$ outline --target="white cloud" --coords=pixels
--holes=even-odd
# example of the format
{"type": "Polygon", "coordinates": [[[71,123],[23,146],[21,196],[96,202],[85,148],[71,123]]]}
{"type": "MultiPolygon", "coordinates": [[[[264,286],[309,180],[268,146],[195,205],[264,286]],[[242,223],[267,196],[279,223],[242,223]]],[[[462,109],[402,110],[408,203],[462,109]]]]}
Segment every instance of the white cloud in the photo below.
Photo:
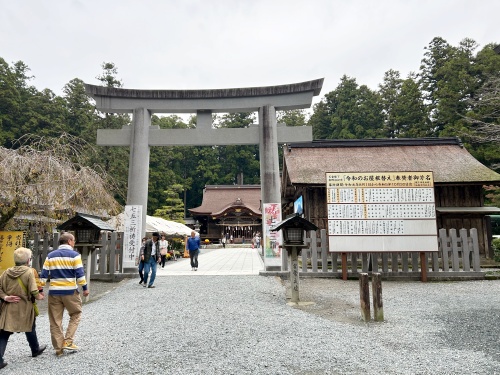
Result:
{"type": "Polygon", "coordinates": [[[10,63],[21,60],[29,66],[36,77],[34,83],[38,89],[49,88],[58,94],[62,94],[62,87],[75,77],[97,85],[95,77],[101,73],[100,64],[105,61],[115,63],[125,87],[133,88],[184,89],[260,86],[291,83],[325,77],[322,96],[336,87],[341,76],[346,74],[375,89],[382,80],[384,72],[390,69],[399,70],[404,78],[410,71],[417,71],[426,45],[438,35],[455,45],[468,36],[482,45],[498,41],[498,18],[500,3],[496,0],[484,0],[479,2],[443,0],[402,1],[262,0],[161,1],[149,0],[74,0],[70,1],[28,0],[20,1],[0,0],[0,56],[10,63]]]}

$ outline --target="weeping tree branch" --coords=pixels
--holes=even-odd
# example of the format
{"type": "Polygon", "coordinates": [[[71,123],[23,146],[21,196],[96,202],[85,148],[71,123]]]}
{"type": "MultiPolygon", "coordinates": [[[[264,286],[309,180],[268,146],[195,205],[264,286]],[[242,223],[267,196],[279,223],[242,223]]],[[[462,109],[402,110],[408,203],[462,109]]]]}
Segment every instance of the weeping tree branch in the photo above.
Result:
{"type": "Polygon", "coordinates": [[[463,119],[468,123],[472,125],[473,133],[469,135],[476,141],[482,143],[491,142],[496,143],[500,143],[500,73],[489,77],[473,98],[469,99],[468,103],[473,110],[463,119]]]}
{"type": "MultiPolygon", "coordinates": [[[[35,214],[62,220],[78,211],[101,215],[117,213],[121,208],[114,198],[114,194],[118,193],[115,184],[99,165],[87,166],[95,150],[81,139],[63,133],[59,138],[42,138],[31,135],[24,136],[15,142],[12,149],[0,148],[0,183],[2,187],[0,191],[0,229],[4,229],[14,225],[13,220],[16,215],[27,214],[35,214]]],[[[41,221],[39,225],[44,226],[41,221]]]]}

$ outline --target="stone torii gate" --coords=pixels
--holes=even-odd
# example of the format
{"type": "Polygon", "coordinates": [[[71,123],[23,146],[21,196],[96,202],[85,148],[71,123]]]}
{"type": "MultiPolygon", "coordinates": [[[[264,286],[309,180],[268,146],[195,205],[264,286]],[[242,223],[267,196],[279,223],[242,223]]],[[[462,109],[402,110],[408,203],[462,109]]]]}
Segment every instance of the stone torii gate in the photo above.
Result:
{"type": "Polygon", "coordinates": [[[98,129],[97,134],[97,144],[105,146],[130,146],[127,205],[143,205],[142,227],[144,231],[147,208],[150,146],[181,146],[246,145],[259,144],[262,207],[268,203],[281,203],[278,152],[278,143],[312,141],[312,127],[295,127],[277,126],[276,111],[309,108],[313,97],[319,95],[323,82],[323,78],[311,81],[277,86],[204,90],[141,90],[107,87],[85,84],[86,93],[95,99],[97,109],[106,113],[133,113],[132,126],[125,126],[120,129],[98,129]],[[244,128],[212,129],[212,113],[254,112],[258,110],[259,124],[244,128]],[[155,113],[197,113],[196,129],[161,129],[157,126],[151,126],[151,116],[155,113]]]}

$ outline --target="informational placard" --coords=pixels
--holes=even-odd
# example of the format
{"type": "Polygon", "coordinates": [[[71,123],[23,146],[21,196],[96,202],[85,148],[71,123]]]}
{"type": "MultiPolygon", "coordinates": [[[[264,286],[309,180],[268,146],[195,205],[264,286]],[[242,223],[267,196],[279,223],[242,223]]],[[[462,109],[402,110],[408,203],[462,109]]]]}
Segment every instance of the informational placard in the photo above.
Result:
{"type": "Polygon", "coordinates": [[[264,262],[266,267],[271,266],[281,266],[281,254],[282,236],[281,231],[271,231],[270,229],[280,222],[281,222],[281,203],[265,203],[263,206],[263,230],[264,262]]]}
{"type": "Polygon", "coordinates": [[[141,244],[142,222],[142,205],[126,205],[125,208],[124,239],[123,260],[123,268],[131,268],[137,266],[139,261],[139,252],[141,244]]]}
{"type": "Polygon", "coordinates": [[[15,250],[23,245],[23,231],[0,231],[0,275],[7,269],[11,267],[15,266],[14,258],[13,254],[15,250]]]}
{"type": "Polygon", "coordinates": [[[387,252],[438,251],[433,176],[432,172],[413,172],[341,173],[326,173],[329,246],[331,252],[387,252]]]}

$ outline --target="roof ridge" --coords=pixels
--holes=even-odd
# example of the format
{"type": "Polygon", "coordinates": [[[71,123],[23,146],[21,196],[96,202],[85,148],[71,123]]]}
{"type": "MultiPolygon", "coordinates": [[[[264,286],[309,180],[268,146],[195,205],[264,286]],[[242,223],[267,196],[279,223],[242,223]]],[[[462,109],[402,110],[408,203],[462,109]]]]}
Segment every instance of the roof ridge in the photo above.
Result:
{"type": "Polygon", "coordinates": [[[443,137],[441,138],[429,137],[423,138],[396,138],[392,139],[384,138],[362,139],[346,139],[324,140],[314,140],[310,142],[305,142],[291,143],[287,144],[288,149],[297,148],[329,148],[352,147],[380,147],[395,146],[393,147],[402,146],[423,146],[446,145],[455,145],[463,147],[461,140],[457,137],[443,137]]]}

